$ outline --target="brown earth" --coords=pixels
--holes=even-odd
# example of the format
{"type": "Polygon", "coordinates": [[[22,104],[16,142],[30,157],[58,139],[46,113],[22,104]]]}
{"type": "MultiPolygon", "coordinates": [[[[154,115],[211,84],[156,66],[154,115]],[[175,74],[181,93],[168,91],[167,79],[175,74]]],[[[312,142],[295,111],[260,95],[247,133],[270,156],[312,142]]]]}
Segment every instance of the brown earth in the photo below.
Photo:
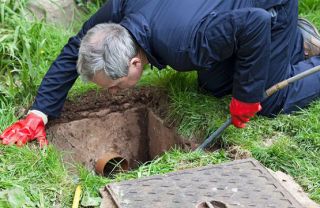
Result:
{"type": "Polygon", "coordinates": [[[167,111],[168,98],[165,91],[162,91],[158,89],[146,88],[136,88],[122,91],[115,95],[110,95],[107,91],[103,90],[99,91],[90,91],[82,95],[66,101],[61,115],[58,119],[51,120],[48,126],[51,126],[57,123],[66,123],[75,120],[79,120],[84,118],[93,117],[101,117],[113,112],[122,112],[128,109],[135,107],[147,107],[151,108],[156,111],[158,115],[164,116],[167,111]]]}
{"type": "Polygon", "coordinates": [[[66,153],[64,157],[66,162],[76,162],[84,164],[88,169],[94,169],[97,160],[107,153],[115,153],[128,160],[130,168],[135,168],[140,164],[150,160],[175,146],[181,147],[185,149],[195,148],[196,144],[191,140],[180,137],[176,132],[174,127],[168,126],[166,122],[162,119],[166,114],[168,106],[168,99],[165,92],[146,88],[127,90],[115,96],[110,95],[104,91],[98,92],[92,91],[71,101],[66,101],[61,118],[49,122],[47,130],[49,142],[53,144],[60,150],[66,153]]]}

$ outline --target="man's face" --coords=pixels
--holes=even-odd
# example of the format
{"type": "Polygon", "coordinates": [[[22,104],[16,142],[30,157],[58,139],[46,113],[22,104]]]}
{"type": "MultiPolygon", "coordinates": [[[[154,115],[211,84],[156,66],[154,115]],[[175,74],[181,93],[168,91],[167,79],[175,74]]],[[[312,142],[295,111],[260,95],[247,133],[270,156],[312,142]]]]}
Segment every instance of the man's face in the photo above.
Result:
{"type": "Polygon", "coordinates": [[[132,88],[136,85],[140,78],[141,78],[143,69],[141,62],[132,62],[132,60],[129,67],[129,71],[127,76],[114,80],[107,76],[103,70],[99,71],[96,73],[91,81],[101,87],[107,89],[111,94],[115,94],[119,91],[123,89],[132,88]]]}
{"type": "Polygon", "coordinates": [[[92,81],[93,82],[99,86],[105,89],[109,89],[108,90],[111,94],[115,94],[116,93],[120,90],[134,87],[136,83],[137,82],[130,81],[128,77],[128,76],[113,80],[106,75],[104,71],[100,71],[96,73],[93,78],[92,81]]]}

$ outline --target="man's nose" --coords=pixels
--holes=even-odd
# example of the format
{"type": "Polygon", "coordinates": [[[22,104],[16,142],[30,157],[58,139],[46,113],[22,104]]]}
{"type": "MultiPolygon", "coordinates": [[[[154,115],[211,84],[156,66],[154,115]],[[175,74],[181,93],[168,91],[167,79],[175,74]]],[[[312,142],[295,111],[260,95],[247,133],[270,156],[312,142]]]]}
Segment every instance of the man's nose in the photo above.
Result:
{"type": "Polygon", "coordinates": [[[119,89],[118,87],[112,87],[108,89],[108,92],[113,95],[118,93],[119,89]]]}

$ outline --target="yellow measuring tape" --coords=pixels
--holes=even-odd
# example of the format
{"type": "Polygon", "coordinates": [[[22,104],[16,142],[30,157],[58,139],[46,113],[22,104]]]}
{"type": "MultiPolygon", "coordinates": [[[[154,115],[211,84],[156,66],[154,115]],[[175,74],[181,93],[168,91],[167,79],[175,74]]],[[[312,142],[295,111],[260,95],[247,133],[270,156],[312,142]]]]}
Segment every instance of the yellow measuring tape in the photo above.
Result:
{"type": "Polygon", "coordinates": [[[77,208],[79,207],[79,203],[81,198],[82,189],[80,185],[79,184],[76,188],[76,189],[73,201],[72,208],[77,208]]]}

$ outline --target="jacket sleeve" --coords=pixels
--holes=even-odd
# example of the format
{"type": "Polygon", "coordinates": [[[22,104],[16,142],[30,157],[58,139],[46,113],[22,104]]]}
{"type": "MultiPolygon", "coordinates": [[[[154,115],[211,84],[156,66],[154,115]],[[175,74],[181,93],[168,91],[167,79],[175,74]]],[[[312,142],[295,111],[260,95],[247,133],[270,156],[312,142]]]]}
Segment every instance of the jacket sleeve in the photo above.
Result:
{"type": "Polygon", "coordinates": [[[119,23],[122,18],[121,9],[121,5],[122,1],[118,0],[110,0],[105,4],[88,20],[84,23],[80,31],[74,36],[69,39],[67,44],[63,48],[60,54],[53,63],[44,77],[38,90],[38,92],[32,107],[31,110],[38,110],[46,114],[50,117],[58,117],[62,110],[68,92],[74,83],[78,76],[76,68],[76,64],[78,56],[78,52],[80,45],[81,39],[87,32],[91,28],[100,23],[109,22],[119,23]]]}
{"type": "Polygon", "coordinates": [[[213,17],[206,27],[206,31],[202,33],[207,35],[202,39],[207,45],[207,53],[210,60],[215,60],[212,62],[220,62],[234,56],[236,60],[234,70],[232,95],[238,100],[251,103],[255,102],[259,102],[262,100],[268,75],[270,55],[271,31],[271,15],[265,10],[257,8],[246,8],[223,13],[212,13],[213,17]]]}

